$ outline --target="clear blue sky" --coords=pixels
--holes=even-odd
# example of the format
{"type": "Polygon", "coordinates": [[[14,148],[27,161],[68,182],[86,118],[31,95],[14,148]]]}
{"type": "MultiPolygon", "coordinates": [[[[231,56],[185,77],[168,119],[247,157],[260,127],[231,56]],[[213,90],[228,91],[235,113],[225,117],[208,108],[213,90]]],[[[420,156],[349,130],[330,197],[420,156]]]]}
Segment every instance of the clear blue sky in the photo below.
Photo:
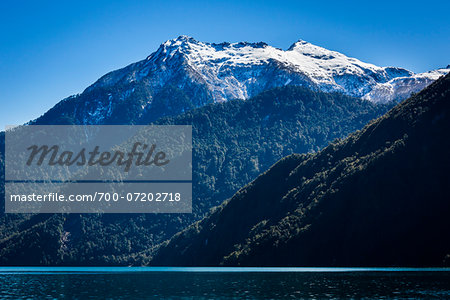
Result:
{"type": "Polygon", "coordinates": [[[192,36],[198,40],[212,42],[264,41],[270,44],[284,49],[300,38],[329,49],[336,50],[368,62],[383,66],[394,65],[421,72],[450,65],[450,24],[449,19],[450,1],[391,1],[256,1],[235,0],[227,1],[82,1],[2,1],[0,5],[0,125],[3,129],[5,124],[19,124],[38,117],[60,100],[72,94],[79,93],[105,73],[142,59],[157,49],[162,42],[183,34],[192,36]]]}

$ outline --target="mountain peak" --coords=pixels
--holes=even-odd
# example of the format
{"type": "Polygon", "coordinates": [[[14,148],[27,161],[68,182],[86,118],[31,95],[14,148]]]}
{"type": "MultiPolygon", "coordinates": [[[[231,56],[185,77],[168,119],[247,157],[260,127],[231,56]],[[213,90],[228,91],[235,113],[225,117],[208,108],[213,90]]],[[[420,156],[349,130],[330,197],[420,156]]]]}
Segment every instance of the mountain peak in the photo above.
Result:
{"type": "Polygon", "coordinates": [[[338,52],[329,50],[325,48],[312,44],[309,42],[299,39],[299,40],[290,46],[287,51],[294,51],[304,54],[302,55],[310,56],[314,58],[323,58],[328,59],[333,58],[336,56],[346,56],[338,52]]]}
{"type": "Polygon", "coordinates": [[[181,35],[177,37],[178,38],[168,40],[161,45],[172,47],[180,46],[190,44],[198,44],[199,42],[192,37],[185,35],[181,35]]]}
{"type": "Polygon", "coordinates": [[[187,35],[182,35],[178,36],[175,40],[174,38],[173,41],[182,42],[192,42],[196,43],[199,42],[192,37],[187,35]]]}
{"type": "Polygon", "coordinates": [[[408,97],[411,92],[417,92],[449,71],[441,70],[419,74],[415,74],[405,69],[393,67],[380,67],[310,43],[299,38],[288,50],[279,49],[262,42],[227,42],[219,43],[203,42],[186,35],[181,35],[165,42],[144,61],[110,73],[103,77],[88,89],[111,86],[118,84],[136,84],[145,78],[151,82],[150,86],[144,85],[154,94],[170,82],[186,90],[189,85],[192,89],[192,99],[198,99],[197,93],[204,93],[203,101],[221,102],[231,99],[247,99],[271,88],[289,85],[297,85],[329,92],[338,92],[376,102],[400,101],[408,97]]]}
{"type": "Polygon", "coordinates": [[[310,43],[304,40],[300,39],[299,39],[291,45],[288,49],[287,51],[293,50],[294,49],[299,46],[303,45],[310,44],[310,43]]]}
{"type": "Polygon", "coordinates": [[[198,45],[203,44],[192,37],[185,35],[181,35],[176,38],[168,40],[161,44],[157,51],[149,55],[146,60],[151,60],[161,56],[162,55],[163,57],[172,56],[177,52],[186,52],[186,50],[192,49],[192,45],[198,45]]]}

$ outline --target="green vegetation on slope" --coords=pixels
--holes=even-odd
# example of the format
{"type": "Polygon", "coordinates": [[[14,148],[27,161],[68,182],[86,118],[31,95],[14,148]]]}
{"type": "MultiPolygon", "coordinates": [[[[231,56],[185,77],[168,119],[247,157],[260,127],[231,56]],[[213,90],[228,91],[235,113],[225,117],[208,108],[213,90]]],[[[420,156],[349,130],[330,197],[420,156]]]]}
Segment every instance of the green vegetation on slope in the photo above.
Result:
{"type": "Polygon", "coordinates": [[[446,75],[426,89],[395,107],[388,113],[342,141],[334,142],[318,153],[307,155],[291,155],[280,161],[213,211],[210,215],[174,236],[170,241],[162,244],[149,264],[156,265],[181,265],[204,266],[218,265],[251,266],[441,266],[450,262],[450,241],[447,236],[450,226],[450,155],[450,75],[446,75]]]}
{"type": "MultiPolygon", "coordinates": [[[[247,101],[236,100],[223,103],[213,104],[187,112],[179,116],[159,120],[156,124],[193,124],[193,214],[113,214],[97,215],[93,214],[47,215],[3,215],[0,219],[0,264],[73,264],[77,265],[110,264],[138,264],[152,254],[153,247],[205,216],[209,210],[231,196],[241,187],[248,183],[282,157],[294,153],[304,153],[316,151],[335,139],[344,137],[355,130],[361,128],[370,120],[379,116],[388,110],[388,106],[375,105],[369,102],[337,94],[314,92],[302,87],[289,86],[268,91],[247,101]]],[[[184,105],[182,93],[178,93],[180,108],[184,105]]]]}

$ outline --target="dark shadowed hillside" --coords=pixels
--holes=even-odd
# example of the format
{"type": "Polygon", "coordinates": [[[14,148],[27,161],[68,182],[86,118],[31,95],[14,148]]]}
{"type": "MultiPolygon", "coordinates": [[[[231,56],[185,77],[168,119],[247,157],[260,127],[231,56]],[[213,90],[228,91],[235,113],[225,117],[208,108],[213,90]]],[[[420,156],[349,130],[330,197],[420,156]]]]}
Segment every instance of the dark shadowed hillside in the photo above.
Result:
{"type": "Polygon", "coordinates": [[[450,262],[450,241],[448,234],[450,227],[450,156],[450,76],[445,76],[418,94],[398,105],[385,115],[343,141],[333,143],[318,153],[307,155],[292,155],[283,159],[216,209],[208,216],[175,236],[167,243],[163,244],[150,264],[157,265],[194,265],[289,266],[441,266],[450,262]]]}

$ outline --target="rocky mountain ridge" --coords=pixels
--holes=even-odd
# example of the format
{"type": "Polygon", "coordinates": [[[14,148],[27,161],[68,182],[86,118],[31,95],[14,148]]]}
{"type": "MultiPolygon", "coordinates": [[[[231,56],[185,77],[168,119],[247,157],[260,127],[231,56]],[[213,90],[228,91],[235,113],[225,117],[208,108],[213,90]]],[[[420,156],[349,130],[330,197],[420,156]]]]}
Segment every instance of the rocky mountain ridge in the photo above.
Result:
{"type": "Polygon", "coordinates": [[[265,43],[224,43],[218,44],[201,42],[187,36],[181,36],[175,39],[166,41],[153,53],[143,60],[107,74],[102,77],[82,93],[63,100],[43,116],[36,121],[40,123],[49,123],[53,122],[83,124],[144,124],[154,121],[163,116],[177,115],[191,109],[213,102],[222,102],[234,99],[247,99],[253,97],[266,90],[287,85],[296,85],[326,92],[339,92],[350,96],[362,98],[377,103],[403,100],[413,93],[418,92],[443,75],[447,74],[450,69],[441,69],[419,74],[397,67],[379,67],[312,44],[301,40],[294,43],[287,51],[270,46],[265,43]]]}

